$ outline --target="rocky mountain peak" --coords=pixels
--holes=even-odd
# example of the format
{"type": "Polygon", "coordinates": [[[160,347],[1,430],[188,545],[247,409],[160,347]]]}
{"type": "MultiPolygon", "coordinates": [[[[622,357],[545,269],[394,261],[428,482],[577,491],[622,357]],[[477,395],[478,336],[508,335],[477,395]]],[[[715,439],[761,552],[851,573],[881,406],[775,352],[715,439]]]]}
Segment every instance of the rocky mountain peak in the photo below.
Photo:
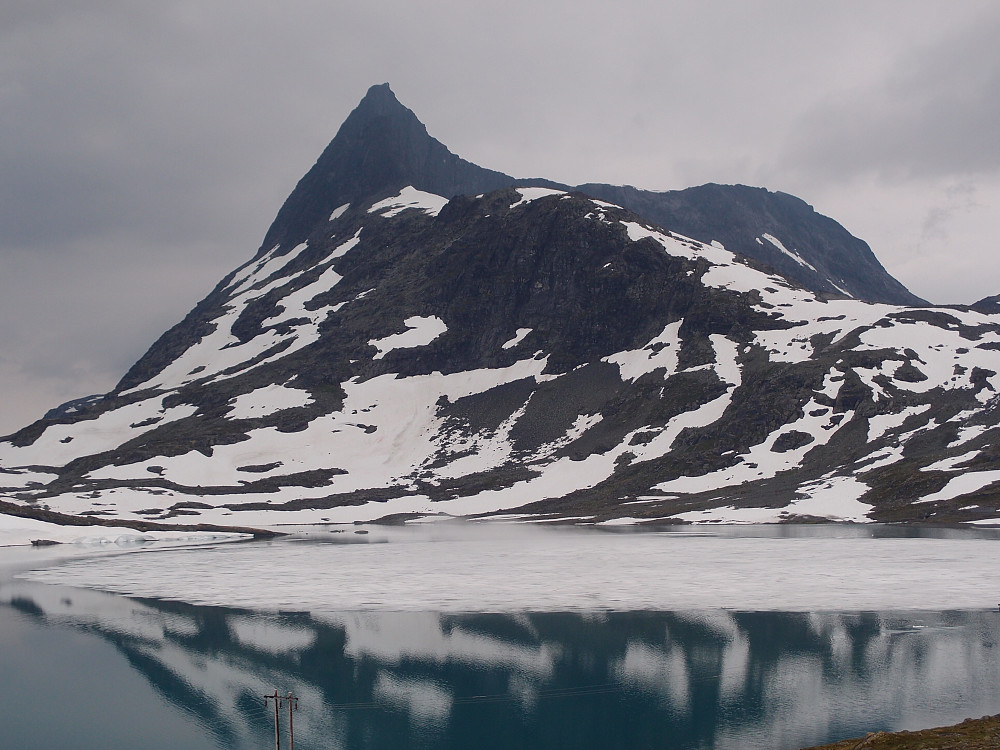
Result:
{"type": "Polygon", "coordinates": [[[404,118],[408,116],[416,119],[411,110],[403,106],[392,91],[388,82],[372,85],[353,112],[352,117],[360,119],[382,116],[394,116],[404,118]]]}
{"type": "Polygon", "coordinates": [[[357,107],[353,110],[315,164],[299,182],[280,210],[266,235],[258,254],[266,253],[277,245],[287,249],[305,240],[314,228],[340,206],[368,199],[389,196],[406,186],[451,198],[456,194],[488,192],[514,184],[514,179],[499,172],[479,167],[455,155],[439,141],[429,135],[426,128],[413,112],[401,104],[387,83],[371,87],[357,107]]]}

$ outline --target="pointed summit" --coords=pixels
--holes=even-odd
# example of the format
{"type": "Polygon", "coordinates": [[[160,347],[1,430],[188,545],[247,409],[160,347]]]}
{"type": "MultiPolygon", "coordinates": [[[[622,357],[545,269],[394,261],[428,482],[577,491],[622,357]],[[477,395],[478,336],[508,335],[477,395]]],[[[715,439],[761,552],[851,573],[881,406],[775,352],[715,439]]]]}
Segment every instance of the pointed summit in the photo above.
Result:
{"type": "Polygon", "coordinates": [[[408,185],[449,198],[459,194],[487,192],[514,184],[515,179],[502,173],[482,168],[460,158],[431,136],[415,114],[399,102],[387,83],[371,87],[359,104],[348,117],[316,163],[300,181],[282,207],[264,239],[261,253],[279,244],[288,248],[305,240],[319,222],[324,221],[336,207],[366,199],[385,197],[408,185]]]}
{"type": "Polygon", "coordinates": [[[353,112],[351,116],[364,117],[382,116],[394,114],[402,116],[408,115],[416,119],[412,111],[402,105],[392,91],[388,82],[374,85],[369,88],[366,94],[353,112]]]}

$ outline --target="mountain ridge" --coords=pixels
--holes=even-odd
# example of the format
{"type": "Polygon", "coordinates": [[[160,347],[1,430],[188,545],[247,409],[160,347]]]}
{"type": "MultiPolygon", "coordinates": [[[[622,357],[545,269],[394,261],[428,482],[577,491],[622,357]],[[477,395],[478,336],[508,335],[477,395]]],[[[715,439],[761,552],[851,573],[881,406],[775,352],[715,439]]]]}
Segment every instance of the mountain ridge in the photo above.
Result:
{"type": "Polygon", "coordinates": [[[276,245],[290,247],[301,243],[321,220],[345,203],[392,194],[407,185],[448,198],[461,194],[480,194],[512,186],[542,187],[579,192],[626,207],[648,221],[706,243],[717,240],[730,249],[763,262],[814,291],[851,296],[868,301],[913,305],[928,304],[887,273],[868,246],[832,219],[816,213],[807,203],[788,194],[740,185],[708,184],[683,190],[659,192],[599,183],[572,186],[541,178],[517,178],[467,162],[431,136],[415,114],[399,102],[387,83],[372,86],[313,166],[291,192],[265,236],[257,256],[276,245]]]}
{"type": "MultiPolygon", "coordinates": [[[[635,212],[579,191],[543,185],[504,185],[490,192],[445,196],[402,182],[423,169],[423,156],[408,165],[349,139],[365,115],[346,125],[285,203],[259,252],[223,279],[183,320],[160,337],[108,395],[80,400],[0,441],[0,496],[31,511],[74,514],[104,521],[194,522],[245,527],[278,523],[317,523],[440,514],[598,523],[782,522],[819,520],[990,523],[1000,513],[1000,316],[968,308],[906,308],[807,288],[757,260],[665,228],[635,212]],[[352,183],[345,165],[382,162],[396,164],[381,181],[352,183]]],[[[453,184],[470,164],[431,145],[443,184],[453,184]]],[[[403,109],[387,89],[375,91],[374,118],[403,109]]],[[[405,132],[427,144],[426,131],[413,114],[402,116],[405,132]]],[[[808,216],[809,206],[787,195],[777,199],[808,216]]],[[[783,240],[766,232],[757,238],[778,248],[783,240]]]]}

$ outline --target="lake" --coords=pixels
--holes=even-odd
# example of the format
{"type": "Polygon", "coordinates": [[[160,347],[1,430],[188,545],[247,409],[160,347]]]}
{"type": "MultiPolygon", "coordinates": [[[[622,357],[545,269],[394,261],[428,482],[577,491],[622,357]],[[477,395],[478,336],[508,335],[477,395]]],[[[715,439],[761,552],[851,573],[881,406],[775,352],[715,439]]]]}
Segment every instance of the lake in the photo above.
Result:
{"type": "MultiPolygon", "coordinates": [[[[424,526],[311,529],[278,541],[166,548],[123,541],[98,547],[3,551],[8,570],[0,582],[0,701],[4,708],[5,746],[24,748],[273,748],[273,706],[265,707],[264,694],[293,692],[300,700],[294,719],[296,748],[796,748],[872,731],[937,725],[1000,711],[1000,574],[995,563],[1000,535],[996,530],[907,529],[888,527],[727,527],[635,532],[435,523],[424,526]]],[[[282,710],[282,746],[287,748],[287,714],[282,710]]]]}

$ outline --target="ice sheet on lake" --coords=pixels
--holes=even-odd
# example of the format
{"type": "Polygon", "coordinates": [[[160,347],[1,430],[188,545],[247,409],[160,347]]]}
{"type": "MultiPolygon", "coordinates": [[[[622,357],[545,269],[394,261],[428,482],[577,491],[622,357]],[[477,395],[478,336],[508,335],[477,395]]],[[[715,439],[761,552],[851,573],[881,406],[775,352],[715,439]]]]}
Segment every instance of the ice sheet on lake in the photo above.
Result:
{"type": "MultiPolygon", "coordinates": [[[[370,544],[285,542],[230,545],[198,550],[137,552],[123,556],[87,558],[23,574],[29,580],[98,588],[130,595],[182,600],[194,603],[333,614],[348,611],[514,611],[730,609],[783,611],[994,608],[1000,584],[1000,568],[995,563],[999,541],[989,538],[872,538],[835,531],[827,535],[779,537],[665,533],[628,533],[465,524],[399,529],[371,527],[370,544]]],[[[330,543],[344,538],[344,534],[329,534],[330,543]]]]}
{"type": "Polygon", "coordinates": [[[44,539],[74,545],[78,548],[87,547],[123,547],[168,542],[200,543],[226,541],[250,538],[245,534],[189,531],[185,530],[140,532],[124,527],[88,526],[69,526],[28,518],[24,518],[0,513],[0,547],[17,546],[27,546],[34,540],[44,539]]]}

